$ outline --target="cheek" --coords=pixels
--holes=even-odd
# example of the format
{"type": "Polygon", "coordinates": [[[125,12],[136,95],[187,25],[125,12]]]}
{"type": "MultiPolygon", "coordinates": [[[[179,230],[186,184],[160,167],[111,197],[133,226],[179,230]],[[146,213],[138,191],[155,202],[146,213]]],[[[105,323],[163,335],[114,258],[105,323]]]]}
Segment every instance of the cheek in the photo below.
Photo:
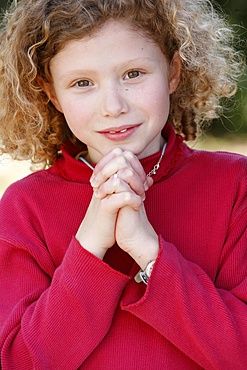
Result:
{"type": "Polygon", "coordinates": [[[170,106],[170,97],[168,88],[167,84],[157,84],[155,88],[156,89],[152,89],[151,93],[148,94],[145,99],[145,103],[146,109],[148,109],[151,114],[162,119],[162,120],[166,120],[169,114],[170,106]]]}
{"type": "Polygon", "coordinates": [[[67,123],[70,128],[73,132],[78,128],[83,125],[88,118],[87,106],[78,102],[74,101],[67,101],[63,106],[63,113],[67,123]]]}

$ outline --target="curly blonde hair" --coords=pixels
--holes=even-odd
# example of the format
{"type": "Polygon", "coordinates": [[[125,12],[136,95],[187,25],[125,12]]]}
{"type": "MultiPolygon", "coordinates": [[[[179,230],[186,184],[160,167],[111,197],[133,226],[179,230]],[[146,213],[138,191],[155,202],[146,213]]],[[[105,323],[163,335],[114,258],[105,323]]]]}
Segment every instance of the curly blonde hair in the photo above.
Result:
{"type": "Polygon", "coordinates": [[[43,90],[41,81],[52,82],[49,66],[52,59],[68,41],[80,39],[97,31],[110,19],[127,21],[136,29],[156,41],[167,58],[171,60],[177,50],[182,61],[181,79],[176,92],[172,94],[169,120],[173,123],[176,132],[183,135],[186,140],[194,140],[204,123],[218,116],[221,112],[221,98],[232,96],[236,91],[236,83],[243,70],[243,60],[233,46],[233,31],[227,26],[223,16],[215,10],[209,0],[29,0],[15,0],[3,18],[0,36],[0,98],[1,104],[0,121],[1,153],[8,153],[19,159],[30,159],[35,163],[42,163],[44,167],[53,163],[63,142],[68,139],[76,140],[68,127],[62,114],[57,111],[43,90]]]}

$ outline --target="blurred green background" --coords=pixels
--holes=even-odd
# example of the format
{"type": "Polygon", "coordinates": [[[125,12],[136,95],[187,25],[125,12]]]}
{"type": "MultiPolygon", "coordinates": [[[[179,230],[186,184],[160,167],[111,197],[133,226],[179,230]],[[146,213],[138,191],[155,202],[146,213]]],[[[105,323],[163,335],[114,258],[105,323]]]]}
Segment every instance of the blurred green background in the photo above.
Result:
{"type": "MultiPolygon", "coordinates": [[[[212,126],[207,134],[216,137],[224,137],[228,138],[230,134],[232,139],[233,139],[241,135],[242,139],[245,134],[247,135],[247,78],[246,74],[239,83],[239,90],[232,102],[232,106],[227,105],[227,108],[224,113],[224,116],[219,119],[214,121],[212,126]]],[[[211,0],[217,7],[219,4],[227,16],[229,21],[234,27],[236,32],[240,37],[242,42],[238,47],[247,55],[247,0],[211,0]]],[[[4,10],[10,1],[4,0],[0,0],[0,9],[4,10]]],[[[247,137],[246,138],[246,144],[247,142],[247,137]]]]}

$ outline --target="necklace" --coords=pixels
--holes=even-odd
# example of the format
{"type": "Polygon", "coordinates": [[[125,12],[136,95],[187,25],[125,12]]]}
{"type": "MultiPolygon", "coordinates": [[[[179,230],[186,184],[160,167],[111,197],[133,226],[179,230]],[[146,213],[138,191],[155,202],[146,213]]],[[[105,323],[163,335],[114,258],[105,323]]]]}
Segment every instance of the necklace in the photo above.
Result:
{"type": "MultiPolygon", "coordinates": [[[[161,161],[164,155],[167,144],[166,142],[165,142],[162,149],[161,155],[158,161],[153,168],[147,175],[147,176],[151,177],[149,176],[155,175],[160,166],[161,161]]],[[[78,160],[85,163],[90,169],[94,170],[94,167],[89,163],[88,162],[81,154],[78,158],[78,160]]]]}
{"type": "Polygon", "coordinates": [[[147,176],[151,177],[149,176],[155,175],[160,166],[161,161],[164,155],[167,144],[167,142],[165,142],[162,149],[161,155],[158,161],[153,168],[147,175],[147,176]]]}

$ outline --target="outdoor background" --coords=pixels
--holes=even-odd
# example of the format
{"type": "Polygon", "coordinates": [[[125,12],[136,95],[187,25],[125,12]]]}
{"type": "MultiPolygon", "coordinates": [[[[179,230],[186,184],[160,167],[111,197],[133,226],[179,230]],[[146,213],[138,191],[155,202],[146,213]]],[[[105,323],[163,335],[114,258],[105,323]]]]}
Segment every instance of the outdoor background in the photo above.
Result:
{"type": "MultiPolygon", "coordinates": [[[[214,121],[212,127],[192,146],[198,149],[217,150],[231,151],[247,155],[247,73],[239,83],[239,91],[231,107],[224,112],[224,117],[219,120],[214,121]]],[[[230,23],[233,25],[242,41],[238,48],[247,54],[247,0],[220,0],[212,2],[216,7],[218,3],[227,15],[230,23]]],[[[14,162],[10,159],[6,157],[0,157],[0,198],[8,185],[30,173],[30,163],[26,162],[14,162]]],[[[0,0],[0,9],[2,13],[9,2],[5,0],[0,0]]],[[[1,110],[1,102],[0,107],[1,110]]]]}

